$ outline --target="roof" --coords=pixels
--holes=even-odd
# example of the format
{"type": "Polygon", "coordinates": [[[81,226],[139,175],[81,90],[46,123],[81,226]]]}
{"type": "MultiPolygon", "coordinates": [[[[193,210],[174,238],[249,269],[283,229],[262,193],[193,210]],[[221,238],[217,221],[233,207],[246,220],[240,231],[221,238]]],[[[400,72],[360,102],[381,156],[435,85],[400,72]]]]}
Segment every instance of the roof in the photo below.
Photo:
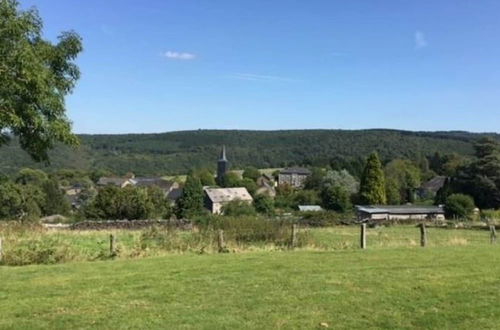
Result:
{"type": "Polygon", "coordinates": [[[444,176],[437,176],[422,184],[421,189],[427,190],[432,192],[437,193],[438,190],[444,186],[446,179],[446,177],[444,176]]]}
{"type": "Polygon", "coordinates": [[[205,188],[204,190],[209,199],[214,203],[219,203],[228,202],[236,200],[247,201],[252,201],[253,199],[245,187],[237,187],[235,188],[205,188]]]}
{"type": "Polygon", "coordinates": [[[226,152],[225,144],[224,146],[223,144],[221,151],[219,159],[219,161],[227,161],[226,152]]]}
{"type": "Polygon", "coordinates": [[[322,211],[323,209],[318,205],[298,205],[299,211],[322,211]]]}
{"type": "Polygon", "coordinates": [[[135,185],[141,187],[157,186],[165,190],[169,190],[175,185],[175,181],[172,181],[166,180],[160,177],[136,177],[136,178],[129,180],[135,185]]]}
{"type": "Polygon", "coordinates": [[[100,185],[107,185],[112,184],[117,186],[121,186],[130,180],[126,178],[112,177],[101,177],[98,182],[97,184],[100,185]]]}
{"type": "Polygon", "coordinates": [[[280,171],[280,174],[293,174],[306,175],[310,175],[311,173],[311,171],[309,169],[301,167],[293,167],[291,168],[286,168],[280,171]]]}
{"type": "Polygon", "coordinates": [[[357,205],[356,208],[359,211],[371,214],[444,214],[444,209],[440,206],[430,206],[408,205],[357,205]]]}

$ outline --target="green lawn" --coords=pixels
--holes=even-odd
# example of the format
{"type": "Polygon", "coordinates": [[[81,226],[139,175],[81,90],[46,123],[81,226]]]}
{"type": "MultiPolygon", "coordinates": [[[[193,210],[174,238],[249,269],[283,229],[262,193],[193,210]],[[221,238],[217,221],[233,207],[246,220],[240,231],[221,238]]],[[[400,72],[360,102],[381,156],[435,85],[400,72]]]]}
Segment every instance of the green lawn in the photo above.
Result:
{"type": "Polygon", "coordinates": [[[500,247],[483,245],[421,247],[391,247],[370,250],[254,252],[234,254],[174,255],[136,260],[123,260],[71,263],[45,266],[0,267],[0,328],[24,329],[29,328],[101,328],[232,329],[319,328],[322,321],[331,328],[418,328],[483,329],[500,328],[500,247]]]}

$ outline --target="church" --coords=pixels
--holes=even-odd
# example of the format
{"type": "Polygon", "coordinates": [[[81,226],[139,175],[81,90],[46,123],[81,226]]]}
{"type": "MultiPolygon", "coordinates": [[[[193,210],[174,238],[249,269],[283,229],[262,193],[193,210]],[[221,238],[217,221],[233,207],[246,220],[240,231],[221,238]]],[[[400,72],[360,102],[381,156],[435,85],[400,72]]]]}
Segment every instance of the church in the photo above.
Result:
{"type": "MultiPolygon", "coordinates": [[[[224,205],[230,202],[238,200],[251,204],[254,200],[245,187],[220,188],[210,187],[204,187],[205,200],[204,201],[205,207],[210,210],[211,213],[216,214],[222,214],[224,205]]],[[[230,165],[226,155],[226,149],[223,145],[217,164],[217,174],[216,181],[219,186],[224,186],[224,177],[229,171],[230,165]]]]}

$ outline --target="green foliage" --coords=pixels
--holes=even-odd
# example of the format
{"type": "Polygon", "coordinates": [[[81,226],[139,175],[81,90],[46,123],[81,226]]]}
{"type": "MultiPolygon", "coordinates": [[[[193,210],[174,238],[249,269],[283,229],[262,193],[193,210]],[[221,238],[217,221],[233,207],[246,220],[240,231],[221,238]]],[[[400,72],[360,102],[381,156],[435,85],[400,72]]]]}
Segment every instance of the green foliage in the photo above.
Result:
{"type": "Polygon", "coordinates": [[[64,215],[68,215],[70,211],[71,207],[69,202],[64,193],[61,189],[57,180],[51,179],[44,182],[42,186],[43,191],[45,198],[45,200],[42,206],[42,211],[44,215],[52,215],[57,214],[64,215]]]}
{"type": "Polygon", "coordinates": [[[421,170],[409,160],[396,159],[389,162],[385,167],[385,180],[388,204],[403,204],[409,202],[414,202],[412,197],[415,191],[421,184],[421,170]]]}
{"type": "Polygon", "coordinates": [[[36,169],[26,168],[22,168],[19,172],[15,180],[16,182],[17,183],[25,185],[28,184],[32,184],[40,186],[47,180],[48,180],[48,176],[47,175],[44,171],[36,169]]]}
{"type": "Polygon", "coordinates": [[[273,215],[274,213],[274,201],[270,196],[263,194],[259,194],[254,197],[254,204],[255,210],[259,213],[266,215],[273,215]]]}
{"type": "Polygon", "coordinates": [[[227,172],[222,179],[221,186],[224,187],[239,187],[241,183],[241,179],[239,175],[237,173],[233,172],[227,172]]]}
{"type": "Polygon", "coordinates": [[[368,158],[363,173],[361,180],[360,189],[360,199],[361,203],[366,204],[386,204],[385,180],[383,171],[382,166],[377,153],[373,152],[368,158]]]}
{"type": "Polygon", "coordinates": [[[169,212],[168,202],[159,188],[147,188],[128,186],[124,188],[120,188],[112,185],[109,185],[100,189],[96,197],[88,204],[84,206],[84,214],[89,219],[119,220],[124,219],[132,220],[137,219],[149,219],[162,218],[168,216],[169,212]]]}
{"type": "Polygon", "coordinates": [[[21,185],[15,184],[9,181],[0,183],[0,219],[7,220],[34,220],[39,218],[41,214],[40,205],[44,202],[44,198],[38,186],[28,185],[21,185]]]}
{"type": "MultiPolygon", "coordinates": [[[[155,134],[91,135],[80,135],[81,147],[75,149],[58,145],[50,154],[51,170],[65,168],[103,171],[102,175],[95,175],[91,178],[96,181],[99,176],[109,176],[110,172],[120,176],[132,170],[137,176],[153,176],[185,174],[194,168],[214,168],[222,143],[231,151],[230,161],[235,168],[243,168],[249,166],[260,168],[277,168],[297,164],[325,167],[331,166],[334,170],[347,169],[355,178],[360,178],[364,165],[364,159],[376,145],[381,157],[384,161],[398,158],[415,159],[418,154],[430,157],[437,152],[445,156],[451,149],[460,156],[470,156],[473,152],[472,144],[481,134],[458,132],[413,132],[389,130],[360,130],[354,131],[332,130],[255,131],[219,130],[198,130],[155,134]]],[[[0,170],[5,173],[13,174],[23,167],[42,168],[43,164],[32,162],[26,154],[20,151],[17,139],[13,139],[11,144],[0,148],[0,170]]]]}
{"type": "Polygon", "coordinates": [[[453,194],[453,187],[451,183],[450,178],[446,178],[444,183],[442,187],[437,191],[434,202],[435,205],[439,205],[444,204],[446,203],[446,199],[452,194],[453,194]]]}
{"type": "Polygon", "coordinates": [[[177,200],[176,211],[177,217],[182,218],[188,218],[194,215],[202,213],[203,209],[204,196],[203,195],[203,188],[201,184],[200,179],[192,175],[189,175],[186,180],[183,191],[183,195],[177,200]]]}
{"type": "Polygon", "coordinates": [[[493,224],[500,224],[500,210],[493,210],[489,209],[491,210],[481,210],[481,219],[484,221],[486,221],[493,224]]]}
{"type": "Polygon", "coordinates": [[[64,96],[71,92],[80,75],[79,69],[73,61],[82,50],[81,39],[75,32],[64,32],[59,36],[57,45],[45,40],[42,35],[42,21],[35,9],[23,11],[16,0],[1,0],[0,5],[0,93],[1,97],[0,110],[0,145],[8,141],[10,137],[6,132],[10,132],[19,138],[20,146],[29,153],[34,160],[48,160],[48,150],[53,148],[55,141],[73,145],[77,143],[77,139],[71,132],[71,124],[65,113],[65,107],[64,96]]]}
{"type": "Polygon", "coordinates": [[[311,175],[309,175],[306,179],[304,188],[310,190],[320,190],[322,186],[323,181],[326,174],[326,171],[322,168],[317,167],[313,167],[311,170],[311,175]]]}
{"type": "Polygon", "coordinates": [[[258,169],[252,166],[250,166],[245,168],[243,174],[242,173],[243,178],[250,179],[254,181],[255,182],[260,176],[261,175],[258,169]]]}
{"type": "Polygon", "coordinates": [[[326,209],[330,210],[334,210],[343,213],[349,211],[352,207],[350,193],[342,186],[337,185],[333,186],[325,186],[321,192],[322,204],[326,209]]]}
{"type": "Polygon", "coordinates": [[[327,171],[321,182],[320,190],[324,188],[333,187],[342,187],[347,193],[351,195],[357,193],[359,189],[359,182],[346,170],[344,169],[339,171],[334,170],[332,171],[327,171]]]}
{"type": "Polygon", "coordinates": [[[458,172],[454,185],[456,191],[464,193],[472,196],[477,204],[481,208],[500,208],[500,146],[498,142],[489,138],[485,138],[478,141],[475,146],[476,154],[477,159],[467,165],[462,167],[458,172]]]}
{"type": "Polygon", "coordinates": [[[322,211],[301,212],[301,217],[298,221],[298,224],[313,227],[325,227],[344,224],[351,222],[351,218],[349,215],[337,213],[330,210],[322,211]]]}
{"type": "Polygon", "coordinates": [[[313,190],[299,190],[294,192],[293,198],[294,208],[297,208],[299,204],[300,205],[318,205],[322,202],[319,196],[317,191],[313,190]]]}
{"type": "Polygon", "coordinates": [[[256,182],[249,178],[245,178],[241,180],[237,183],[238,188],[239,187],[243,187],[246,188],[250,195],[254,196],[258,187],[256,183],[256,182]]]}
{"type": "Polygon", "coordinates": [[[215,186],[216,184],[215,178],[213,173],[210,170],[206,169],[202,169],[194,172],[193,174],[199,178],[202,185],[203,186],[215,186]]]}
{"type": "Polygon", "coordinates": [[[252,204],[244,201],[236,200],[232,200],[234,201],[229,202],[222,207],[222,213],[226,216],[232,216],[236,217],[245,216],[251,216],[256,214],[256,210],[252,204]]]}
{"type": "Polygon", "coordinates": [[[446,199],[445,210],[446,216],[447,218],[470,219],[473,213],[475,206],[473,198],[467,195],[461,194],[452,194],[446,199]]]}
{"type": "Polygon", "coordinates": [[[240,216],[236,217],[221,217],[213,224],[215,229],[223,229],[226,240],[233,240],[238,243],[263,242],[273,243],[279,246],[284,246],[288,244],[291,236],[291,225],[287,222],[274,220],[256,216],[240,216]]]}

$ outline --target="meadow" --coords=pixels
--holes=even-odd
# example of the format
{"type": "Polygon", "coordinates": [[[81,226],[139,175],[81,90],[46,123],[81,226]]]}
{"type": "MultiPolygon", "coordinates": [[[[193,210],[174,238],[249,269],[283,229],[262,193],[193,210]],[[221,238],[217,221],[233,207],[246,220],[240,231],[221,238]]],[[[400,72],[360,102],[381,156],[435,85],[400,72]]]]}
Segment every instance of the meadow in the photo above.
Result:
{"type": "Polygon", "coordinates": [[[57,265],[36,265],[20,267],[0,267],[0,329],[70,328],[141,329],[149,328],[186,329],[306,329],[333,328],[337,329],[374,328],[423,329],[433,328],[456,329],[495,329],[500,323],[500,247],[493,245],[474,244],[467,245],[419,247],[387,246],[365,250],[349,249],[338,251],[276,251],[199,255],[195,254],[173,255],[132,260],[74,262],[57,265]]]}
{"type": "MultiPolygon", "coordinates": [[[[34,264],[53,264],[69,262],[126,259],[165,256],[176,254],[213,254],[219,251],[217,230],[210,228],[195,228],[189,231],[163,227],[156,227],[140,230],[86,230],[46,229],[40,226],[28,226],[11,223],[0,226],[0,236],[3,242],[3,255],[0,265],[16,266],[34,264]],[[116,242],[114,252],[110,251],[110,235],[114,235],[116,242]]],[[[291,226],[250,219],[246,221],[232,221],[225,231],[225,252],[234,253],[243,253],[263,251],[286,251],[290,249],[291,226]]],[[[360,230],[358,226],[337,226],[322,228],[299,228],[295,250],[310,251],[323,251],[358,250],[360,230]]],[[[396,226],[369,228],[367,232],[368,249],[409,248],[420,248],[420,231],[415,225],[396,226]]],[[[488,230],[474,230],[439,228],[428,228],[428,247],[454,246],[477,247],[487,247],[491,244],[488,230]]]]}

